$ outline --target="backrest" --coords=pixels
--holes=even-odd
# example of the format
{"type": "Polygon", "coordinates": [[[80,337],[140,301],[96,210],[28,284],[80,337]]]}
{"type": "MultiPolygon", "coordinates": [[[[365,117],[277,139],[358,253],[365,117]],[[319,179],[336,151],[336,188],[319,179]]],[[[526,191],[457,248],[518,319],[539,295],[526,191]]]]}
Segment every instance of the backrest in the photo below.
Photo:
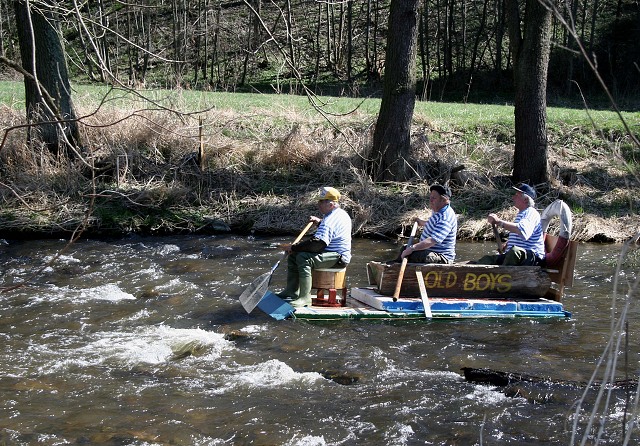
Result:
{"type": "MultiPolygon", "coordinates": [[[[567,248],[559,264],[555,268],[554,270],[548,270],[551,281],[557,283],[561,291],[565,286],[569,287],[573,286],[575,264],[576,260],[578,243],[569,239],[567,248]]],[[[545,248],[546,252],[551,252],[557,243],[559,237],[549,234],[547,234],[545,238],[545,248]]]]}

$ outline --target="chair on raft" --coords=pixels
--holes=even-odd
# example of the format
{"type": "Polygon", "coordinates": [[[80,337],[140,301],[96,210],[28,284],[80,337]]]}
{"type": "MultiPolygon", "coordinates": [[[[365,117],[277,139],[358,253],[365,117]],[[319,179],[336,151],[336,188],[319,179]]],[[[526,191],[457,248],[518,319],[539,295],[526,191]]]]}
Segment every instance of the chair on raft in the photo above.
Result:
{"type": "Polygon", "coordinates": [[[565,287],[569,287],[573,286],[575,264],[576,260],[578,243],[570,239],[572,228],[572,219],[571,212],[567,204],[560,200],[556,200],[547,207],[541,215],[541,223],[545,239],[546,263],[545,268],[552,282],[552,286],[544,297],[558,302],[562,299],[565,287]],[[550,222],[553,217],[558,217],[560,222],[559,236],[552,235],[547,233],[550,222]]]}

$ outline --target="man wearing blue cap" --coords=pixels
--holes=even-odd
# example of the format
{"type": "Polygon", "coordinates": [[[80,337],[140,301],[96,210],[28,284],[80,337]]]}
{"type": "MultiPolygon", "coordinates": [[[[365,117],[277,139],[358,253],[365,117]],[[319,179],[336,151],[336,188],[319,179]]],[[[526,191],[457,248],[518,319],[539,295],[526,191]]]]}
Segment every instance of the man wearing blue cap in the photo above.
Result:
{"type": "Polygon", "coordinates": [[[405,256],[410,263],[428,263],[449,264],[454,262],[456,253],[457,219],[456,215],[450,204],[452,194],[450,188],[446,185],[435,184],[430,187],[429,203],[432,214],[428,220],[417,218],[418,226],[424,226],[419,241],[411,246],[404,246],[395,262],[401,262],[405,256]]]}
{"type": "Polygon", "coordinates": [[[541,225],[540,213],[535,209],[536,190],[528,184],[522,183],[513,187],[516,191],[512,198],[514,205],[519,211],[513,223],[502,220],[494,213],[488,215],[487,221],[508,231],[509,233],[505,253],[484,256],[476,263],[481,264],[524,265],[530,266],[539,265],[543,262],[545,255],[543,231],[541,225]]]}

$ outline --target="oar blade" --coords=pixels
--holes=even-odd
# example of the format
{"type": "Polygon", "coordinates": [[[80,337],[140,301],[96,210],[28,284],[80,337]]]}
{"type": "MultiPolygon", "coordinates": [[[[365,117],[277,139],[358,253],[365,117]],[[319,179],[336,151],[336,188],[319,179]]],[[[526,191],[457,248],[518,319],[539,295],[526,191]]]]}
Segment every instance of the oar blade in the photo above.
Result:
{"type": "Polygon", "coordinates": [[[251,313],[268,290],[269,283],[271,278],[272,272],[267,272],[257,278],[247,287],[239,297],[239,301],[247,313],[251,313]]]}
{"type": "Polygon", "coordinates": [[[282,320],[290,317],[295,312],[295,308],[291,305],[272,292],[271,291],[267,291],[258,303],[258,308],[276,320],[282,320]]]}
{"type": "MultiPolygon", "coordinates": [[[[271,270],[255,279],[243,292],[239,297],[240,302],[247,313],[251,313],[268,291],[268,287],[272,276],[274,272],[278,267],[281,261],[287,257],[287,252],[285,252],[280,260],[273,266],[271,270]]],[[[294,244],[298,243],[310,228],[314,222],[310,221],[297,237],[293,243],[294,244]]]]}

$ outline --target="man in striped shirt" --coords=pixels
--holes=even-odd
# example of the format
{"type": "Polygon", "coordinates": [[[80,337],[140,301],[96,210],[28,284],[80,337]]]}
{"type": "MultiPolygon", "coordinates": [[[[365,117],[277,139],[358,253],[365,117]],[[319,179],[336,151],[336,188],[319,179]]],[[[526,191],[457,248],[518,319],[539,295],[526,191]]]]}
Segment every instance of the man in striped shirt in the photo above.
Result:
{"type": "Polygon", "coordinates": [[[347,266],[351,259],[351,243],[352,221],[347,212],[340,208],[339,200],[341,196],[340,192],[332,187],[323,187],[319,194],[318,207],[324,218],[311,216],[309,220],[319,224],[313,237],[285,248],[289,254],[288,259],[287,286],[278,296],[291,301],[291,305],[295,307],[311,306],[312,300],[310,295],[312,282],[312,269],[317,269],[347,266]]]}
{"type": "Polygon", "coordinates": [[[531,266],[542,264],[545,257],[544,240],[540,214],[535,208],[536,191],[533,187],[522,182],[517,187],[513,187],[516,191],[512,198],[514,205],[519,211],[514,221],[510,222],[502,220],[494,213],[489,214],[487,220],[490,224],[494,224],[508,231],[509,235],[506,247],[505,254],[495,254],[483,256],[477,263],[482,264],[525,265],[531,266]]]}
{"type": "Polygon", "coordinates": [[[399,261],[406,257],[410,263],[441,263],[446,264],[453,263],[456,255],[455,250],[457,230],[457,218],[450,204],[451,194],[450,187],[446,186],[435,184],[430,187],[429,205],[433,213],[428,220],[416,219],[419,225],[424,226],[419,241],[411,246],[404,247],[400,255],[399,261]]]}

